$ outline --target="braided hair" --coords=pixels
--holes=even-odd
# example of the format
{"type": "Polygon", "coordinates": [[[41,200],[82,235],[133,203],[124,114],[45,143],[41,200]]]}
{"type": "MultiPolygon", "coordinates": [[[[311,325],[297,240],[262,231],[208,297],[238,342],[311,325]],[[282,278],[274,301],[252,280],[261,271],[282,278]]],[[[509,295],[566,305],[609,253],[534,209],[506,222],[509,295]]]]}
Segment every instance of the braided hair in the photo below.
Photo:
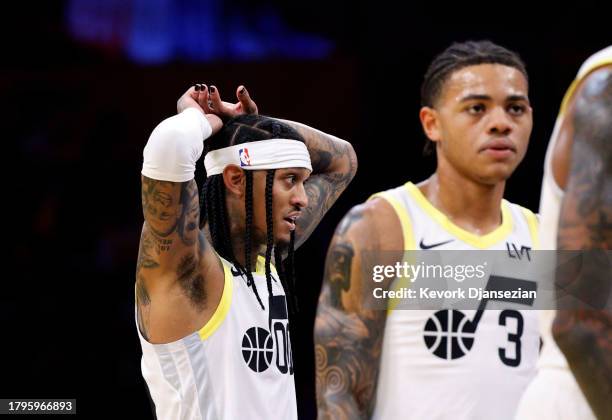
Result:
{"type": "MultiPolygon", "coordinates": [[[[528,81],[528,76],[524,63],[518,54],[487,40],[481,41],[470,41],[459,43],[454,43],[433,59],[426,72],[421,87],[421,107],[433,107],[440,96],[444,84],[451,74],[465,67],[482,64],[499,64],[515,68],[522,73],[528,81]]],[[[433,150],[433,142],[427,138],[424,150],[424,154],[431,154],[433,150]]]]}
{"type": "MultiPolygon", "coordinates": [[[[214,175],[206,178],[201,189],[200,200],[200,229],[208,223],[213,246],[220,256],[233,264],[247,279],[247,287],[251,288],[260,306],[265,309],[252,275],[251,253],[253,237],[253,173],[245,169],[245,226],[244,239],[245,265],[240,264],[234,253],[231,242],[230,223],[225,199],[226,192],[222,174],[214,175]]],[[[293,139],[304,142],[300,134],[290,126],[268,117],[257,115],[240,115],[229,120],[219,132],[206,141],[204,154],[214,150],[240,144],[276,138],[293,139]]],[[[294,313],[297,309],[294,294],[295,283],[294,276],[294,231],[291,232],[286,269],[283,270],[282,251],[274,241],[272,210],[273,197],[272,192],[275,170],[267,170],[265,192],[266,220],[267,229],[266,238],[265,273],[269,297],[273,296],[272,287],[271,258],[274,253],[276,271],[285,291],[291,312],[294,313]]]]}

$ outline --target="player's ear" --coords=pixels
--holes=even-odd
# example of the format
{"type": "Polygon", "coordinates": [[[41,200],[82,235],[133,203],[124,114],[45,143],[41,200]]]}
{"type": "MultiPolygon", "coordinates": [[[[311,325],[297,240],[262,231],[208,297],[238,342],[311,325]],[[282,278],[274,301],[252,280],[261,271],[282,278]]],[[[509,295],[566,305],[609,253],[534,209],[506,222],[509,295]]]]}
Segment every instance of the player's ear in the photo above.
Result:
{"type": "Polygon", "coordinates": [[[436,142],[440,140],[441,136],[440,124],[438,112],[433,108],[425,106],[420,109],[419,116],[424,131],[427,137],[432,141],[436,142]]]}
{"type": "Polygon", "coordinates": [[[226,191],[239,197],[243,196],[245,192],[246,178],[244,170],[236,165],[227,165],[224,169],[222,174],[225,187],[226,191]]]}

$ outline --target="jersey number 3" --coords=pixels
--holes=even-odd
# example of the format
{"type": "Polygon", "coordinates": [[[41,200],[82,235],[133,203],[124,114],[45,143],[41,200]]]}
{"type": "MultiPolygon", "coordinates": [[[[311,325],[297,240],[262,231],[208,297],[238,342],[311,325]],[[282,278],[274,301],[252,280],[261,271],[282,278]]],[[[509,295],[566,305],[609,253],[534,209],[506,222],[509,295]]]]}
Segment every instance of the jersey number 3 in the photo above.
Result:
{"type": "Polygon", "coordinates": [[[506,326],[506,322],[508,318],[514,318],[516,321],[516,330],[513,334],[509,332],[507,338],[509,343],[514,343],[515,345],[514,358],[507,357],[507,348],[498,348],[498,353],[501,361],[506,365],[512,367],[516,367],[520,365],[521,361],[521,339],[523,332],[524,322],[521,313],[515,310],[505,310],[500,313],[499,320],[499,325],[506,326]]]}

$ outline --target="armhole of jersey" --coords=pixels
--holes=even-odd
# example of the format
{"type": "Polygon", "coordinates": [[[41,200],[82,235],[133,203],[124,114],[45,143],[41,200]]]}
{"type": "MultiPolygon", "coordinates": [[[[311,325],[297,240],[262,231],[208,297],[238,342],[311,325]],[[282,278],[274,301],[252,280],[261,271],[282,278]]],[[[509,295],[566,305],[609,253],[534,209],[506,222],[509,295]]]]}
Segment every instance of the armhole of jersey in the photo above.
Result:
{"type": "Polygon", "coordinates": [[[415,250],[416,248],[411,221],[407,211],[398,199],[397,199],[387,192],[382,192],[372,195],[368,200],[368,201],[374,198],[383,198],[391,205],[400,221],[401,229],[402,227],[404,250],[415,250]]]}
{"type": "Polygon", "coordinates": [[[539,223],[536,215],[531,211],[521,206],[521,211],[522,211],[526,219],[528,226],[531,238],[532,238],[533,249],[536,250],[540,249],[539,230],[538,225],[539,223]]]}
{"type": "Polygon", "coordinates": [[[224,275],[224,285],[222,295],[219,303],[215,311],[212,316],[208,321],[198,332],[201,340],[206,340],[219,328],[226,317],[229,311],[231,305],[233,290],[233,277],[229,265],[219,257],[223,267],[224,275]]]}

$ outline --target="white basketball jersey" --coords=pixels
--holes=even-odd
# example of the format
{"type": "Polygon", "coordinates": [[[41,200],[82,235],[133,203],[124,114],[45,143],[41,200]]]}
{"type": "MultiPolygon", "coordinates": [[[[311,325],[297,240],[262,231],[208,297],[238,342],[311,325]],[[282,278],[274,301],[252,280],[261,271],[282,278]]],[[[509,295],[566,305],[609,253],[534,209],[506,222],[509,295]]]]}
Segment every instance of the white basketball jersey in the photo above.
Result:
{"type": "MultiPolygon", "coordinates": [[[[387,420],[400,419],[512,419],[522,392],[535,374],[539,345],[537,312],[532,310],[488,310],[389,310],[386,322],[377,391],[374,418],[387,420]],[[478,325],[472,335],[461,344],[455,326],[460,325],[468,319],[478,325]],[[438,324],[439,336],[436,343],[428,334],[428,324],[438,324]]],[[[406,250],[434,248],[438,250],[501,250],[518,249],[529,250],[538,247],[536,216],[528,210],[503,200],[501,208],[502,224],[492,232],[480,237],[457,226],[431,204],[414,184],[408,183],[403,186],[378,194],[393,206],[401,222],[406,250]]],[[[496,268],[490,273],[512,277],[513,273],[499,273],[496,268]]],[[[519,264],[530,264],[525,257],[519,264]]]]}
{"type": "MultiPolygon", "coordinates": [[[[568,90],[563,100],[547,150],[543,177],[539,213],[540,211],[540,232],[542,243],[542,249],[549,250],[555,250],[556,246],[560,208],[564,192],[557,184],[554,178],[552,167],[553,152],[559,136],[559,132],[566,114],[567,107],[579,83],[592,71],[601,66],[612,63],[612,45],[598,52],[585,61],[579,70],[576,78],[568,90]]],[[[557,346],[552,336],[551,329],[555,314],[555,310],[541,311],[541,330],[543,345],[539,367],[568,368],[565,358],[557,346]]]]}
{"type": "Polygon", "coordinates": [[[177,341],[166,344],[151,344],[139,334],[143,354],[141,364],[142,374],[148,385],[159,419],[205,419],[209,420],[262,419],[297,419],[297,410],[286,300],[283,288],[273,269],[272,291],[274,296],[270,299],[268,292],[262,258],[260,257],[253,277],[260,297],[265,307],[263,311],[246,279],[229,263],[222,259],[225,276],[225,285],[218,308],[203,328],[177,341]]]}

